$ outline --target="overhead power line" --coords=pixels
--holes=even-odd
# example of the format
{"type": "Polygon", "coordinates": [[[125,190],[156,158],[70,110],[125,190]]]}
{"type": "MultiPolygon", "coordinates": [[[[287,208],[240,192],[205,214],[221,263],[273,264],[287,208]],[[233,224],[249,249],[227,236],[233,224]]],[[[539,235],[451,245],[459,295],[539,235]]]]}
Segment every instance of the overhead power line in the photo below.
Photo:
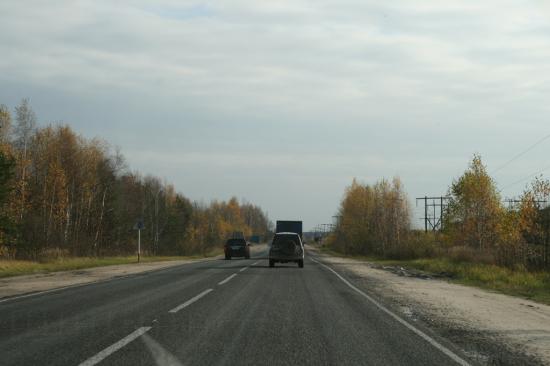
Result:
{"type": "Polygon", "coordinates": [[[498,191],[501,191],[505,189],[508,188],[525,181],[538,175],[550,169],[550,166],[548,166],[540,170],[525,177],[512,183],[505,186],[498,191]]]}
{"type": "Polygon", "coordinates": [[[529,146],[529,147],[518,154],[503,164],[501,165],[491,172],[492,175],[508,165],[524,155],[533,149],[541,143],[550,138],[550,134],[548,134],[533,144],[529,146]]]}

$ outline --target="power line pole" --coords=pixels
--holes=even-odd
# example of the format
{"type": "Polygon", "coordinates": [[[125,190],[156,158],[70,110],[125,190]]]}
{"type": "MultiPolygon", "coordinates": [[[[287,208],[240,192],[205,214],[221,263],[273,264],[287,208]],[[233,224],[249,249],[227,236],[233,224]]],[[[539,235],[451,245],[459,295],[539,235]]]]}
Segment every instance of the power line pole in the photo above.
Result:
{"type": "Polygon", "coordinates": [[[451,198],[447,196],[439,196],[435,197],[423,196],[425,197],[416,198],[416,203],[418,207],[418,201],[424,201],[424,217],[421,219],[425,221],[424,222],[425,232],[428,232],[429,227],[433,231],[443,230],[443,221],[446,210],[448,206],[448,201],[451,198]],[[433,210],[433,215],[431,218],[429,215],[429,210],[431,207],[433,210]],[[439,218],[437,215],[437,207],[439,207],[439,218]]]}
{"type": "MultiPolygon", "coordinates": [[[[524,202],[524,200],[512,199],[506,199],[504,202],[508,204],[508,208],[511,209],[516,208],[517,206],[517,204],[524,202]]],[[[533,200],[532,202],[534,203],[546,205],[549,202],[546,200],[533,200]]]]}

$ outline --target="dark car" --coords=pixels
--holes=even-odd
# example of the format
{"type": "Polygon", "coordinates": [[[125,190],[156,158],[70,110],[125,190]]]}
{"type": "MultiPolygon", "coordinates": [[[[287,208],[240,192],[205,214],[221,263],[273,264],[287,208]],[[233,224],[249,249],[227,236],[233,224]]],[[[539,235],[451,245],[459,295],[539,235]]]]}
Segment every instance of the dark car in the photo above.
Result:
{"type": "Polygon", "coordinates": [[[276,262],[285,263],[290,262],[294,262],[298,263],[299,267],[303,269],[304,263],[304,247],[299,234],[290,232],[275,233],[269,252],[269,266],[273,268],[276,262]]]}
{"type": "Polygon", "coordinates": [[[250,257],[250,245],[245,239],[241,238],[234,239],[229,239],[226,243],[224,247],[225,257],[226,260],[230,260],[233,257],[243,257],[247,259],[251,258],[250,257]]]}

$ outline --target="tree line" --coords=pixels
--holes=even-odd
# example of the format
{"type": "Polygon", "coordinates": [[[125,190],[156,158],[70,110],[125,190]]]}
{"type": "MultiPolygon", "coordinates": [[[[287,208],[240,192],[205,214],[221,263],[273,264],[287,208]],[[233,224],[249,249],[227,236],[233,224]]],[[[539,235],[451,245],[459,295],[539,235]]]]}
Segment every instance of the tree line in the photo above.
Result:
{"type": "Polygon", "coordinates": [[[142,249],[150,255],[174,255],[205,254],[218,246],[233,232],[242,232],[246,235],[266,235],[272,226],[267,214],[258,206],[232,198],[228,201],[214,201],[208,204],[192,201],[177,191],[172,184],[150,175],[145,176],[130,170],[122,154],[103,140],[83,138],[66,125],[37,126],[37,118],[28,101],[23,100],[13,113],[4,105],[0,105],[0,256],[6,258],[26,258],[37,259],[50,256],[95,256],[131,254],[136,251],[137,236],[134,227],[139,220],[146,227],[142,232],[142,249]]]}
{"type": "Polygon", "coordinates": [[[340,250],[347,254],[373,254],[383,256],[389,255],[393,252],[400,249],[410,228],[410,219],[411,215],[408,200],[398,177],[390,181],[383,179],[373,185],[363,184],[354,179],[351,186],[347,188],[337,216],[337,224],[332,237],[334,245],[340,250]]]}
{"type": "Polygon", "coordinates": [[[463,174],[452,182],[448,190],[448,204],[443,213],[441,230],[425,233],[412,227],[409,200],[398,177],[391,182],[384,179],[373,185],[362,184],[354,180],[346,190],[338,212],[338,220],[328,244],[339,251],[349,254],[373,255],[393,258],[446,257],[460,261],[471,261],[502,265],[514,268],[533,269],[549,268],[550,242],[550,181],[539,176],[526,186],[520,198],[507,206],[504,202],[494,180],[489,174],[480,156],[474,155],[468,167],[463,174]]]}

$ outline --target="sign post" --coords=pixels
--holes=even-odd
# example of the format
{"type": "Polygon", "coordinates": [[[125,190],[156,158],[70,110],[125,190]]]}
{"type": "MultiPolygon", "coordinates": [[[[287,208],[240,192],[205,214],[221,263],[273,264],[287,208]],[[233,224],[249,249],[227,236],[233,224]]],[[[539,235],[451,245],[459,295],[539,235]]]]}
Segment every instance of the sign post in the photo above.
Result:
{"type": "Polygon", "coordinates": [[[138,232],[138,242],[137,255],[138,263],[140,263],[141,245],[141,229],[142,231],[145,227],[142,219],[139,219],[134,226],[134,230],[137,230],[138,232]]]}

